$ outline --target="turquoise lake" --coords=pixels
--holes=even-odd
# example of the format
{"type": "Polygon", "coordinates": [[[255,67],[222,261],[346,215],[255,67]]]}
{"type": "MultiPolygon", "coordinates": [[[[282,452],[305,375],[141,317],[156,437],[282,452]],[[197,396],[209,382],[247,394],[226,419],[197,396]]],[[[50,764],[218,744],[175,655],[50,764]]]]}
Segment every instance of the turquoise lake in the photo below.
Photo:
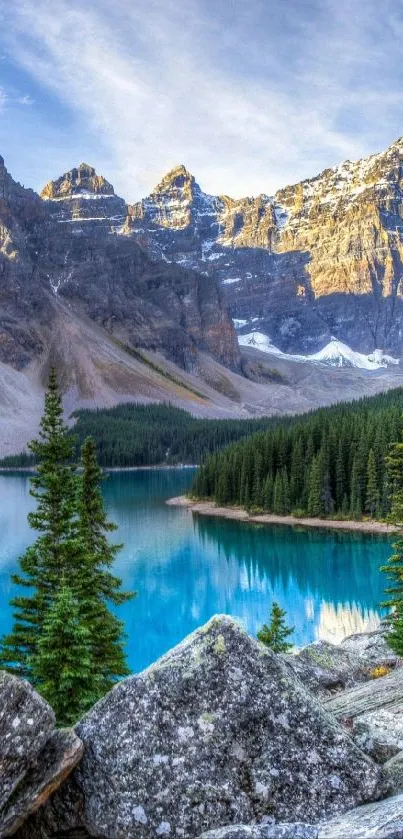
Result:
{"type": "MultiPolygon", "coordinates": [[[[192,480],[193,470],[183,469],[111,473],[103,488],[108,514],[119,526],[117,541],[125,542],[115,568],[127,589],[139,591],[136,599],[118,610],[125,622],[128,637],[127,649],[130,666],[135,671],[141,670],[215,613],[228,613],[241,620],[254,635],[267,618],[271,602],[276,599],[288,614],[288,623],[295,626],[293,640],[298,646],[320,638],[336,642],[348,634],[377,626],[385,581],[378,569],[391,552],[388,539],[370,535],[255,525],[227,520],[193,516],[188,510],[166,506],[165,500],[185,492],[192,480]]],[[[9,600],[15,590],[9,576],[17,568],[17,558],[34,537],[26,521],[27,512],[34,507],[29,492],[29,478],[21,474],[0,475],[0,634],[11,628],[12,617],[9,600]]]]}

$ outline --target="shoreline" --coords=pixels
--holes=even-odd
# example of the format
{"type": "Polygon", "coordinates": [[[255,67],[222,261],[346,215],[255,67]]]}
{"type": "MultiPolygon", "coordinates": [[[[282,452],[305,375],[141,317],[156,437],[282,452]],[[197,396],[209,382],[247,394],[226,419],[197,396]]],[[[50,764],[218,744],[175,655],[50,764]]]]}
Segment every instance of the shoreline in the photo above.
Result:
{"type": "Polygon", "coordinates": [[[294,526],[368,533],[387,536],[398,532],[398,528],[385,523],[376,521],[332,520],[313,518],[301,518],[288,515],[284,516],[269,514],[250,515],[245,509],[238,507],[221,507],[212,501],[193,501],[186,496],[181,496],[169,499],[165,503],[169,506],[185,507],[196,514],[242,521],[257,524],[294,526]]]}
{"type": "MultiPolygon", "coordinates": [[[[160,464],[162,465],[127,466],[115,467],[101,466],[102,472],[120,472],[143,471],[150,471],[194,469],[198,468],[198,464],[160,464]]],[[[37,471],[35,466],[17,467],[0,467],[0,473],[18,472],[25,473],[34,473],[37,471]]],[[[76,471],[80,471],[80,467],[78,466],[76,471]]]]}

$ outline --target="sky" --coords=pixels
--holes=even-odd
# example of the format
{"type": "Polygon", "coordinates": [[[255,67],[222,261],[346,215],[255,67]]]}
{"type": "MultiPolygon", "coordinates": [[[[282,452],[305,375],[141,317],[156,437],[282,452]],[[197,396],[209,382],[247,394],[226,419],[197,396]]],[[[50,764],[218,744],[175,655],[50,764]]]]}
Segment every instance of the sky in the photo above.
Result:
{"type": "Polygon", "coordinates": [[[348,158],[353,160],[381,150],[403,134],[403,6],[395,0],[271,0],[142,0],[5,0],[0,0],[0,151],[13,178],[38,190],[48,181],[84,161],[91,164],[114,184],[116,192],[130,202],[147,195],[169,169],[183,162],[206,192],[237,197],[267,193],[315,174],[348,158]]]}

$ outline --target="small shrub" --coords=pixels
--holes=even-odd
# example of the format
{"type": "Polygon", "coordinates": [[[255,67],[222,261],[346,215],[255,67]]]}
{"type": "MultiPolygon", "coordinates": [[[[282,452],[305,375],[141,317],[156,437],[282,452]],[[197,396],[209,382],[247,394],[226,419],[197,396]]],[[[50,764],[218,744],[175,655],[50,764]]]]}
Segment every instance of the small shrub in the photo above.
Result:
{"type": "Polygon", "coordinates": [[[386,665],[378,665],[370,672],[370,676],[372,679],[376,679],[381,678],[387,675],[391,672],[392,668],[390,666],[386,665]]]}

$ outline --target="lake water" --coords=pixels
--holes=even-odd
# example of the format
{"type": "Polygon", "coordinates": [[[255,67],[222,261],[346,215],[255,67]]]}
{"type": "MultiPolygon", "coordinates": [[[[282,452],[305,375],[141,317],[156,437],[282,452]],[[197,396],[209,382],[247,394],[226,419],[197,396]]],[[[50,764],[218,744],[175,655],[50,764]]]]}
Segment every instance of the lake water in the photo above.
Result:
{"type": "MultiPolygon", "coordinates": [[[[118,540],[126,543],[116,562],[116,571],[122,578],[126,589],[138,590],[138,598],[118,610],[125,622],[128,637],[127,650],[131,669],[141,670],[215,613],[227,613],[241,619],[250,632],[255,633],[267,618],[271,602],[276,599],[288,614],[288,623],[295,626],[294,643],[301,645],[320,638],[336,642],[348,634],[377,626],[385,581],[378,568],[390,554],[390,543],[384,537],[327,531],[251,525],[235,521],[194,516],[188,510],[166,506],[164,500],[184,493],[192,481],[192,469],[112,473],[103,486],[109,517],[119,525],[118,540]]],[[[0,634],[11,628],[12,618],[8,600],[15,591],[9,575],[17,566],[17,559],[33,538],[25,518],[34,503],[29,494],[29,478],[20,474],[0,475],[0,634]]]]}

